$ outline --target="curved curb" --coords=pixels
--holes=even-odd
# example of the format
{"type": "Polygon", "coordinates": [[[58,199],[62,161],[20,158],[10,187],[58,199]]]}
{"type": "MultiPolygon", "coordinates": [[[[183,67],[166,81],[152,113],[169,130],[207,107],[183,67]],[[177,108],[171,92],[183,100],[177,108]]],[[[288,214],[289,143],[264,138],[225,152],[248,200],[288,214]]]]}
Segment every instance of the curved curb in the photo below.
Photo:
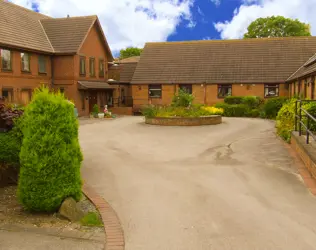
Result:
{"type": "Polygon", "coordinates": [[[210,115],[212,116],[191,117],[155,117],[151,118],[145,117],[145,123],[150,125],[167,126],[196,126],[213,125],[217,125],[222,123],[222,116],[220,115],[210,115]]]}
{"type": "Polygon", "coordinates": [[[87,196],[90,201],[95,205],[101,215],[104,226],[105,232],[105,243],[104,250],[124,250],[125,246],[124,233],[120,222],[118,217],[116,213],[110,205],[97,193],[95,191],[91,186],[85,183],[82,188],[83,193],[87,196]]]}

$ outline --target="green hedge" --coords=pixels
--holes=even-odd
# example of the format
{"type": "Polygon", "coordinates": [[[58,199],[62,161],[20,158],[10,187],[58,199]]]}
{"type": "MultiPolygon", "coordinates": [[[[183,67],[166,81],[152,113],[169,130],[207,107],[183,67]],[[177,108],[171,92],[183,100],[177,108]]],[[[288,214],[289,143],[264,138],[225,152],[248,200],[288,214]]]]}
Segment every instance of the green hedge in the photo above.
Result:
{"type": "Polygon", "coordinates": [[[68,197],[73,197],[78,201],[81,196],[81,186],[82,184],[80,172],[82,157],[78,139],[78,122],[74,115],[73,105],[69,102],[59,93],[54,94],[49,92],[48,88],[42,88],[35,91],[32,101],[27,107],[23,119],[23,139],[20,157],[21,168],[18,186],[18,198],[22,204],[27,210],[49,212],[56,211],[60,206],[63,200],[68,197]]]}
{"type": "Polygon", "coordinates": [[[0,164],[3,164],[17,166],[19,165],[19,155],[21,148],[21,144],[19,140],[13,132],[9,132],[7,133],[0,133],[0,164]]]}
{"type": "Polygon", "coordinates": [[[284,97],[278,97],[276,98],[272,98],[267,100],[263,106],[262,110],[263,112],[263,118],[275,119],[277,117],[278,113],[282,107],[288,100],[288,98],[284,97]]]}
{"type": "Polygon", "coordinates": [[[234,104],[242,104],[247,105],[250,109],[254,109],[259,108],[259,107],[263,102],[263,101],[260,97],[254,96],[229,96],[224,99],[224,102],[227,104],[233,105],[234,104]]]}
{"type": "Polygon", "coordinates": [[[223,116],[230,117],[247,117],[250,111],[249,107],[247,105],[243,104],[232,104],[232,105],[225,103],[218,103],[214,106],[217,108],[221,108],[225,110],[224,111],[223,116]]]}

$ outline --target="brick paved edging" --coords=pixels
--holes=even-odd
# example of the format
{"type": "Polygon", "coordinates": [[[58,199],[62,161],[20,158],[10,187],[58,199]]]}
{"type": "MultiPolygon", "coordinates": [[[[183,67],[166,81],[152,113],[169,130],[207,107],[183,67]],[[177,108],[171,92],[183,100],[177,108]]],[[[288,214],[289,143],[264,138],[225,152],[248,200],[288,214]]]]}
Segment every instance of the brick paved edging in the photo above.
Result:
{"type": "Polygon", "coordinates": [[[105,232],[105,250],[124,250],[125,246],[124,233],[120,222],[118,217],[116,213],[110,205],[98,194],[95,191],[92,187],[85,183],[82,188],[83,192],[88,198],[96,207],[101,215],[104,226],[105,232]]]}
{"type": "Polygon", "coordinates": [[[213,115],[211,116],[191,117],[157,117],[151,118],[145,117],[145,122],[146,124],[163,126],[197,126],[210,125],[214,125],[221,124],[222,122],[222,116],[218,115],[213,115]]]}
{"type": "Polygon", "coordinates": [[[312,176],[306,167],[302,160],[298,154],[293,148],[291,145],[291,144],[286,143],[284,140],[277,135],[276,135],[278,138],[283,144],[285,148],[286,148],[293,159],[294,162],[298,169],[298,171],[305,184],[305,185],[314,196],[316,196],[316,181],[312,176]]]}

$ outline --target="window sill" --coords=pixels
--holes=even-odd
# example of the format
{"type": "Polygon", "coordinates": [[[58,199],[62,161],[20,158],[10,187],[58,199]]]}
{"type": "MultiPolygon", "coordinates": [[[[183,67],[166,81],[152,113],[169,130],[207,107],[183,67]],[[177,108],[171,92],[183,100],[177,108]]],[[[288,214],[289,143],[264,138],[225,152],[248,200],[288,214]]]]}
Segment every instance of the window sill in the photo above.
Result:
{"type": "Polygon", "coordinates": [[[12,73],[13,72],[12,69],[1,69],[1,72],[12,73]]]}
{"type": "Polygon", "coordinates": [[[280,96],[278,95],[274,96],[266,96],[263,98],[275,98],[280,96]]]}
{"type": "Polygon", "coordinates": [[[152,96],[148,98],[153,99],[162,99],[162,97],[157,97],[159,96],[155,97],[157,96],[152,96]]]}
{"type": "Polygon", "coordinates": [[[22,70],[21,73],[26,74],[31,74],[31,71],[26,71],[22,70]]]}
{"type": "Polygon", "coordinates": [[[86,77],[86,74],[81,74],[78,76],[82,77],[86,77]]]}
{"type": "Polygon", "coordinates": [[[47,75],[47,72],[38,72],[39,75],[47,75]]]}

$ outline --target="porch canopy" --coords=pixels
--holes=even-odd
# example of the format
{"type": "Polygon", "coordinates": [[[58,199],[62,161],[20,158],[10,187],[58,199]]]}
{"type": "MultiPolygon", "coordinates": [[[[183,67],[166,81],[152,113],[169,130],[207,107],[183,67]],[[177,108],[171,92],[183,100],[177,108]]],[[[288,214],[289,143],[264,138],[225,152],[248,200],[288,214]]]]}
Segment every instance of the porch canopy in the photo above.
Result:
{"type": "Polygon", "coordinates": [[[78,81],[78,88],[79,90],[96,89],[115,89],[115,86],[112,86],[106,82],[94,81],[78,81]]]}

